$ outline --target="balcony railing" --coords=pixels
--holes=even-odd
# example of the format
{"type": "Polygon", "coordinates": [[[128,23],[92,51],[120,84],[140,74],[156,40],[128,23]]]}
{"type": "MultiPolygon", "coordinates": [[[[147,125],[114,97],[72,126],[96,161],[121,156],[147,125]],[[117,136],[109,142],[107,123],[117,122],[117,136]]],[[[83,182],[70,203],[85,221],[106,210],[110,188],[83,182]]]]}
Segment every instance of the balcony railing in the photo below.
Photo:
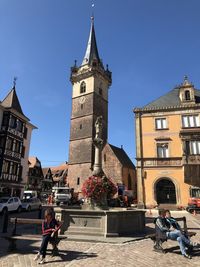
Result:
{"type": "Polygon", "coordinates": [[[168,166],[169,167],[178,166],[182,166],[182,158],[178,157],[180,158],[152,158],[144,159],[144,167],[164,167],[168,166]]]}
{"type": "Polygon", "coordinates": [[[6,155],[14,158],[21,159],[21,154],[13,151],[7,150],[5,150],[4,155],[6,155]]]}
{"type": "Polygon", "coordinates": [[[183,164],[185,165],[189,164],[187,165],[200,165],[200,155],[186,155],[188,156],[183,156],[183,164]]]}
{"type": "Polygon", "coordinates": [[[16,136],[21,137],[19,138],[23,138],[23,133],[18,131],[18,130],[11,128],[7,126],[2,126],[1,129],[3,131],[7,131],[15,135],[16,136]]]}
{"type": "Polygon", "coordinates": [[[19,181],[19,177],[16,175],[6,173],[2,173],[1,178],[5,181],[11,181],[9,182],[15,181],[19,181]]]}

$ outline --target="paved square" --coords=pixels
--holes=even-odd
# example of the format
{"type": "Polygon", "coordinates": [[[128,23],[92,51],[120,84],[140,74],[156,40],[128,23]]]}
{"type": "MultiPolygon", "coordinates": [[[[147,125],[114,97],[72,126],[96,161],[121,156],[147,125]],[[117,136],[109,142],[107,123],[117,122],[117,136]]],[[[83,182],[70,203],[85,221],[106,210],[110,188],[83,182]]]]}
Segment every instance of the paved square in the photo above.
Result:
{"type": "MultiPolygon", "coordinates": [[[[165,254],[161,254],[153,251],[153,242],[149,239],[144,239],[137,241],[132,241],[125,243],[104,243],[86,242],[62,240],[59,244],[60,255],[52,258],[49,250],[46,258],[47,262],[44,266],[61,267],[69,266],[74,267],[84,266],[99,267],[115,266],[124,267],[143,267],[147,266],[152,267],[178,266],[189,267],[200,266],[200,249],[194,251],[194,255],[191,260],[184,258],[180,253],[178,245],[175,241],[167,241],[164,245],[168,252],[165,254]]],[[[7,241],[1,238],[0,241],[0,267],[23,267],[40,266],[33,259],[40,245],[40,240],[20,240],[17,242],[18,248],[17,253],[7,254],[7,241]]],[[[200,226],[199,221],[200,215],[193,216],[185,212],[172,212],[172,216],[176,217],[185,216],[187,217],[188,226],[192,231],[196,231],[197,235],[191,239],[194,241],[200,242],[200,226]]],[[[151,216],[147,214],[147,226],[149,230],[153,227],[151,216]]],[[[153,211],[153,216],[157,215],[157,211],[153,211]]]]}

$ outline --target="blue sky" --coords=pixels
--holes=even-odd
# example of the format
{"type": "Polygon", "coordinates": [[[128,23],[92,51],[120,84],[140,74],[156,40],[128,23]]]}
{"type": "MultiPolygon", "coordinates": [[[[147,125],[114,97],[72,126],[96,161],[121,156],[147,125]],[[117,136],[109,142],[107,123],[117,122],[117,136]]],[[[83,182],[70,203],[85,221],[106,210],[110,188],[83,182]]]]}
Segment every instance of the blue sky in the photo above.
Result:
{"type": "Polygon", "coordinates": [[[186,73],[196,88],[200,88],[200,0],[100,0],[93,1],[87,0],[0,0],[0,99],[3,99],[12,87],[14,76],[18,77],[16,89],[24,113],[38,129],[33,131],[30,150],[30,156],[37,156],[41,161],[43,166],[52,166],[68,160],[68,152],[70,125],[71,103],[71,93],[72,87],[69,80],[70,68],[74,63],[75,58],[80,65],[85,53],[90,27],[91,6],[94,2],[95,27],[98,49],[104,64],[108,64],[113,74],[113,83],[109,92],[109,143],[118,146],[123,145],[124,149],[134,162],[135,154],[134,116],[133,107],[141,107],[171,90],[176,85],[181,83],[186,73]]]}

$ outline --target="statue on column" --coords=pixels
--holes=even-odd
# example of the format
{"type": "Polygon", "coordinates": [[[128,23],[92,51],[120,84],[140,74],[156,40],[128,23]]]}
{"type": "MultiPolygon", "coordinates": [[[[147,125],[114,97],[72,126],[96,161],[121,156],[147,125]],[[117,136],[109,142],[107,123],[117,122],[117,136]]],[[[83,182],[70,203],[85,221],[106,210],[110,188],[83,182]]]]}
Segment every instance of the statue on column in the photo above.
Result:
{"type": "Polygon", "coordinates": [[[98,176],[99,174],[99,176],[103,174],[102,167],[102,162],[101,164],[103,142],[102,135],[103,124],[103,120],[102,116],[98,116],[95,123],[95,137],[93,141],[93,143],[95,147],[95,158],[93,171],[93,175],[98,176]]]}
{"type": "Polygon", "coordinates": [[[95,128],[96,132],[95,139],[100,138],[102,138],[102,130],[103,126],[102,121],[102,116],[98,116],[100,117],[97,117],[95,124],[95,128]]]}

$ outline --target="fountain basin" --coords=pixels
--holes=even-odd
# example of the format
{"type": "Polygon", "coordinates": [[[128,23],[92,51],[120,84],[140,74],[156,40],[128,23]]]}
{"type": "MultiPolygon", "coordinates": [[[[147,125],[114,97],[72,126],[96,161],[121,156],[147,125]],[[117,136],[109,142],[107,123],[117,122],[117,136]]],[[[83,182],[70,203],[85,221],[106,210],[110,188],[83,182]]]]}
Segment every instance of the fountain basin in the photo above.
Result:
{"type": "Polygon", "coordinates": [[[145,211],[136,209],[126,210],[117,209],[105,210],[83,210],[71,209],[56,207],[55,211],[57,219],[64,221],[62,228],[62,234],[69,235],[80,235],[101,236],[105,237],[124,236],[133,235],[137,233],[143,233],[145,228],[145,211]]]}

